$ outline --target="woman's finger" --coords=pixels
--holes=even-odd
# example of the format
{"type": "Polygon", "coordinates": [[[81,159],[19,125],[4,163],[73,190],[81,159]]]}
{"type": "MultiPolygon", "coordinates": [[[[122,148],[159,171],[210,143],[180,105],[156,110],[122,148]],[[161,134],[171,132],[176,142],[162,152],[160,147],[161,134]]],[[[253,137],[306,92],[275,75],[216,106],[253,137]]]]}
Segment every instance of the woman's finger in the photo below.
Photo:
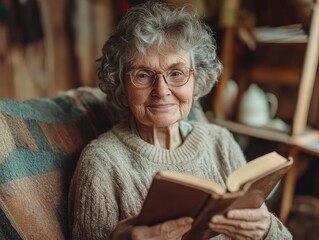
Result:
{"type": "Polygon", "coordinates": [[[186,232],[190,230],[194,219],[187,217],[184,218],[182,218],[175,220],[170,220],[157,225],[150,227],[144,226],[136,227],[134,230],[134,234],[132,235],[138,239],[160,240],[179,240],[186,232]]]}
{"type": "Polygon", "coordinates": [[[264,230],[246,230],[242,229],[236,225],[229,225],[217,224],[209,223],[209,227],[213,230],[220,233],[224,234],[232,238],[233,239],[241,240],[242,239],[261,239],[264,234],[264,230]]]}
{"type": "Polygon", "coordinates": [[[211,223],[216,224],[220,224],[224,225],[233,226],[237,229],[242,230],[264,230],[268,229],[269,226],[268,221],[265,221],[266,219],[263,221],[250,221],[233,219],[225,217],[221,215],[216,215],[211,219],[211,223]]]}

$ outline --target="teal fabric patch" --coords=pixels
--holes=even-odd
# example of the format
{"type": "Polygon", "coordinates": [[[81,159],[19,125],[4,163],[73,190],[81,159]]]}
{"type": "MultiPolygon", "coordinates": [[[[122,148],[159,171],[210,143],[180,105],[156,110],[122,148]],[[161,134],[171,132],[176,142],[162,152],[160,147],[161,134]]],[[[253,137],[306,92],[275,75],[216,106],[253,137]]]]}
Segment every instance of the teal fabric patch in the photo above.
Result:
{"type": "Polygon", "coordinates": [[[66,169],[70,168],[70,171],[75,165],[74,157],[79,155],[77,154],[66,154],[61,152],[59,153],[46,152],[44,151],[35,153],[24,149],[14,149],[7,157],[5,161],[0,165],[0,173],[1,171],[0,180],[0,184],[2,184],[27,177],[32,177],[32,176],[54,171],[60,169],[66,169]],[[20,157],[23,156],[23,158],[20,157]]]}
{"type": "MultiPolygon", "coordinates": [[[[33,120],[29,119],[31,120],[26,120],[24,121],[30,133],[36,144],[39,149],[44,150],[50,150],[50,147],[47,139],[44,135],[44,134],[43,130],[39,127],[38,122],[35,120],[33,120]]],[[[15,139],[18,139],[21,134],[19,135],[15,135],[15,139]]]]}
{"type": "Polygon", "coordinates": [[[68,96],[62,96],[57,98],[51,99],[37,99],[31,100],[24,102],[13,100],[0,100],[0,112],[5,112],[7,115],[27,120],[27,119],[31,119],[37,121],[41,121],[54,124],[59,123],[65,123],[74,121],[81,117],[82,113],[78,108],[74,107],[74,104],[68,96]]]}

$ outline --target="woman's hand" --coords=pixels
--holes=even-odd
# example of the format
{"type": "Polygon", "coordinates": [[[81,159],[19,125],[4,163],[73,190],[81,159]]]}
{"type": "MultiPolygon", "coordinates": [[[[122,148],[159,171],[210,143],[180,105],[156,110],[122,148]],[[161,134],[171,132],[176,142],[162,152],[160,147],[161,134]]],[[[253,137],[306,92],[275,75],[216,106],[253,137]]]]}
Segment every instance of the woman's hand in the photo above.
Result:
{"type": "Polygon", "coordinates": [[[120,239],[121,240],[129,239],[138,240],[143,240],[147,239],[152,240],[180,240],[183,235],[190,230],[193,222],[193,219],[189,217],[180,218],[175,220],[170,220],[150,227],[148,226],[134,226],[135,221],[136,223],[137,216],[125,219],[119,222],[116,228],[111,235],[111,239],[114,240],[120,239]]]}
{"type": "Polygon", "coordinates": [[[242,239],[246,239],[257,240],[264,239],[267,234],[269,230],[271,221],[270,214],[267,209],[260,208],[258,209],[238,209],[229,211],[226,216],[221,215],[217,215],[213,216],[209,224],[209,228],[210,228],[214,231],[221,233],[228,236],[233,239],[241,240],[242,239]]]}

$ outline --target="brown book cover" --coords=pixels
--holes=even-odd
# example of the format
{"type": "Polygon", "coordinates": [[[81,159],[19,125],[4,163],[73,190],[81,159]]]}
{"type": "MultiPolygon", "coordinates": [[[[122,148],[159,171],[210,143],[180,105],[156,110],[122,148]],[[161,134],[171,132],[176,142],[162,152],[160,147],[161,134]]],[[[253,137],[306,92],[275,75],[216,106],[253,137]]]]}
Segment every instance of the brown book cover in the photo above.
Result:
{"type": "Polygon", "coordinates": [[[208,223],[212,216],[216,214],[223,214],[231,209],[250,208],[259,208],[272,190],[288,170],[292,163],[292,159],[282,157],[274,151],[253,160],[232,173],[227,180],[227,190],[215,182],[210,180],[198,178],[187,174],[170,171],[161,171],[156,174],[154,178],[138,218],[137,225],[154,225],[167,220],[188,216],[193,217],[194,221],[192,229],[183,236],[183,240],[200,239],[206,239],[218,234],[208,229],[208,223]]]}

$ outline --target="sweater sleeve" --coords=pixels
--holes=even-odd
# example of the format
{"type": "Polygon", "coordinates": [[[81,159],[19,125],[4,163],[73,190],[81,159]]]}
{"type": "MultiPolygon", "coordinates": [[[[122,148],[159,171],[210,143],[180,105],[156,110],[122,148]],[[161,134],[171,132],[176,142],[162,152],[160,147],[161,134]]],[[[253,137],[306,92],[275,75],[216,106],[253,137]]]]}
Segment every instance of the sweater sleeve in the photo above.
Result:
{"type": "Polygon", "coordinates": [[[71,189],[70,193],[75,195],[70,197],[73,201],[73,211],[71,216],[72,220],[71,233],[72,239],[108,239],[111,232],[115,227],[119,220],[118,207],[114,191],[114,187],[112,183],[112,177],[110,172],[106,172],[102,166],[100,166],[101,159],[107,157],[95,149],[94,151],[88,150],[83,152],[72,180],[71,189]]]}
{"type": "Polygon", "coordinates": [[[288,230],[280,221],[280,220],[273,215],[271,215],[271,226],[267,235],[265,239],[266,240],[278,239],[287,240],[293,239],[291,234],[288,230]]]}

